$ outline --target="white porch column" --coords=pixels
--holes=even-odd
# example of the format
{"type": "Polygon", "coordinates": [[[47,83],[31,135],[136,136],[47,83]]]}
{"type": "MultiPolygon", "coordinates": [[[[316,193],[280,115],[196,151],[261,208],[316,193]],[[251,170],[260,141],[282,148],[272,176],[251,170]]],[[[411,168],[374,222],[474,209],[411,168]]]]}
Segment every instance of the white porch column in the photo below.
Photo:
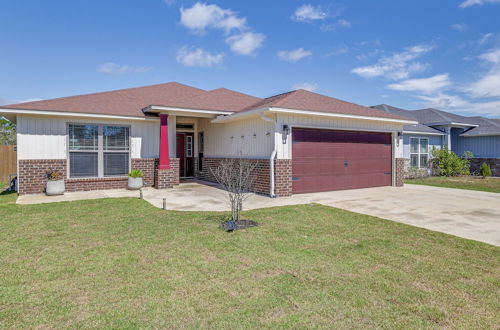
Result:
{"type": "Polygon", "coordinates": [[[169,126],[168,135],[169,154],[169,158],[176,158],[176,116],[174,115],[169,115],[168,118],[168,128],[169,126]]]}

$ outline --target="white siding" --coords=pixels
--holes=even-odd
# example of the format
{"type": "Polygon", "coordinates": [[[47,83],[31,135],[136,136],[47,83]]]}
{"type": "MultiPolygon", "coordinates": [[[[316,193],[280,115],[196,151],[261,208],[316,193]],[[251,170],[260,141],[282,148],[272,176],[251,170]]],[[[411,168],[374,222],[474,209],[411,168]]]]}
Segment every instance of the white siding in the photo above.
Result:
{"type": "Polygon", "coordinates": [[[215,124],[210,122],[210,119],[199,119],[198,131],[204,132],[205,142],[204,157],[237,157],[240,155],[253,158],[269,158],[273,149],[273,137],[274,127],[273,123],[265,121],[259,118],[255,118],[224,124],[215,124]]]}
{"type": "Polygon", "coordinates": [[[116,120],[107,119],[105,120],[96,120],[85,118],[42,116],[24,116],[19,115],[17,118],[18,159],[66,159],[67,155],[67,123],[93,123],[119,125],[127,125],[131,127],[131,158],[151,158],[158,157],[159,153],[159,120],[147,121],[138,121],[116,120]]]}
{"type": "MultiPolygon", "coordinates": [[[[387,122],[381,122],[369,120],[350,119],[313,116],[278,114],[277,126],[280,130],[285,124],[290,127],[293,135],[293,127],[307,127],[316,128],[335,129],[358,130],[369,131],[392,132],[402,131],[403,127],[403,124],[387,122]]],[[[283,136],[281,131],[276,133],[276,143],[278,151],[277,156],[278,159],[292,159],[291,150],[291,136],[287,136],[286,143],[283,143],[283,136]]],[[[401,155],[402,142],[399,145],[395,144],[395,155],[401,155]]]]}

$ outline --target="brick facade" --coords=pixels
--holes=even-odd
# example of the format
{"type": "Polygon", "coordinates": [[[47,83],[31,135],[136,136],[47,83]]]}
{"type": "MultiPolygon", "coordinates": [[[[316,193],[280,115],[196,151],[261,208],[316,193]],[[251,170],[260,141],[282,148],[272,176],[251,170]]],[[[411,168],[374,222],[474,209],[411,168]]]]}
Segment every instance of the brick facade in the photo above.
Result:
{"type": "Polygon", "coordinates": [[[480,168],[483,163],[486,163],[490,166],[491,170],[492,176],[499,177],[500,177],[500,158],[475,158],[471,159],[470,167],[470,171],[472,174],[476,174],[480,175],[480,168]]]}
{"type": "Polygon", "coordinates": [[[276,197],[284,197],[292,195],[292,159],[277,159],[274,161],[275,189],[275,193],[276,197]]]}
{"type": "Polygon", "coordinates": [[[94,178],[74,178],[66,179],[65,185],[65,189],[67,192],[84,191],[96,190],[115,189],[123,189],[127,188],[128,177],[124,176],[118,177],[94,178]]]}
{"type": "MultiPolygon", "coordinates": [[[[18,192],[20,195],[29,194],[37,194],[45,192],[46,183],[47,181],[46,172],[56,170],[60,172],[64,178],[67,178],[67,161],[64,159],[47,159],[45,160],[19,160],[18,187],[18,192]]],[[[149,159],[131,159],[131,169],[140,169],[143,173],[144,186],[157,186],[156,183],[161,183],[161,187],[167,188],[179,184],[179,159],[170,159],[171,168],[160,173],[160,180],[156,179],[158,163],[158,159],[153,158],[149,159]]],[[[65,179],[65,190],[68,192],[113,189],[122,189],[127,188],[128,176],[121,176],[119,177],[93,178],[73,178],[65,179]]]]}
{"type": "Polygon", "coordinates": [[[160,169],[156,168],[155,170],[154,183],[154,187],[158,189],[162,189],[171,188],[175,185],[179,185],[179,158],[170,159],[170,169],[160,169]]]}
{"type": "Polygon", "coordinates": [[[144,186],[150,187],[154,186],[155,180],[155,170],[158,166],[159,160],[158,158],[132,158],[131,161],[131,169],[136,169],[140,170],[143,174],[143,182],[144,186]]]}
{"type": "Polygon", "coordinates": [[[403,158],[396,158],[395,161],[395,175],[396,177],[395,182],[395,186],[400,187],[402,187],[404,184],[405,164],[405,159],[403,158]]]}
{"type": "MultiPolygon", "coordinates": [[[[255,171],[255,176],[253,184],[253,192],[269,195],[270,189],[270,179],[269,160],[263,159],[250,159],[248,160],[256,164],[255,171]]],[[[210,169],[218,166],[221,161],[226,158],[202,158],[202,171],[199,171],[198,167],[195,168],[195,177],[198,179],[211,182],[217,182],[213,175],[210,169]]]]}
{"type": "Polygon", "coordinates": [[[18,163],[19,168],[18,171],[18,194],[29,194],[44,193],[47,180],[46,173],[49,171],[59,171],[66,178],[66,159],[46,159],[44,160],[19,160],[18,163]]]}

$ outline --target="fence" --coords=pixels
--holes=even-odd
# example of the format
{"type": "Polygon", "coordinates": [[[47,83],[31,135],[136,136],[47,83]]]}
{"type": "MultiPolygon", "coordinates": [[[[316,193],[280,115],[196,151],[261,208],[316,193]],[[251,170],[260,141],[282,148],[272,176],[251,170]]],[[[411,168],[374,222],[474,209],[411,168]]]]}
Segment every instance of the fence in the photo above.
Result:
{"type": "Polygon", "coordinates": [[[10,177],[9,176],[16,173],[17,169],[16,162],[17,164],[17,158],[16,147],[12,145],[0,145],[0,182],[8,182],[10,177]]]}

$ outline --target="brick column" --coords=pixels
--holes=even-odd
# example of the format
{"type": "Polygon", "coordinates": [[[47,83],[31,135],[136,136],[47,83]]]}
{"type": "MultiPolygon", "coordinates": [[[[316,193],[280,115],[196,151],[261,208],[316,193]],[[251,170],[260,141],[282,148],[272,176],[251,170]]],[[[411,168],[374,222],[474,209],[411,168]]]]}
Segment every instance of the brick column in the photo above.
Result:
{"type": "Polygon", "coordinates": [[[274,162],[275,189],[275,197],[284,197],[292,195],[292,159],[276,159],[274,162]]]}
{"type": "Polygon", "coordinates": [[[154,182],[154,187],[158,189],[162,189],[171,188],[175,185],[179,185],[179,158],[169,159],[170,165],[170,169],[163,169],[159,168],[159,167],[155,169],[154,182]]]}
{"type": "Polygon", "coordinates": [[[395,167],[396,165],[395,172],[396,178],[395,182],[395,186],[398,187],[402,187],[404,184],[404,175],[405,159],[403,158],[396,158],[395,161],[395,167]]]}

